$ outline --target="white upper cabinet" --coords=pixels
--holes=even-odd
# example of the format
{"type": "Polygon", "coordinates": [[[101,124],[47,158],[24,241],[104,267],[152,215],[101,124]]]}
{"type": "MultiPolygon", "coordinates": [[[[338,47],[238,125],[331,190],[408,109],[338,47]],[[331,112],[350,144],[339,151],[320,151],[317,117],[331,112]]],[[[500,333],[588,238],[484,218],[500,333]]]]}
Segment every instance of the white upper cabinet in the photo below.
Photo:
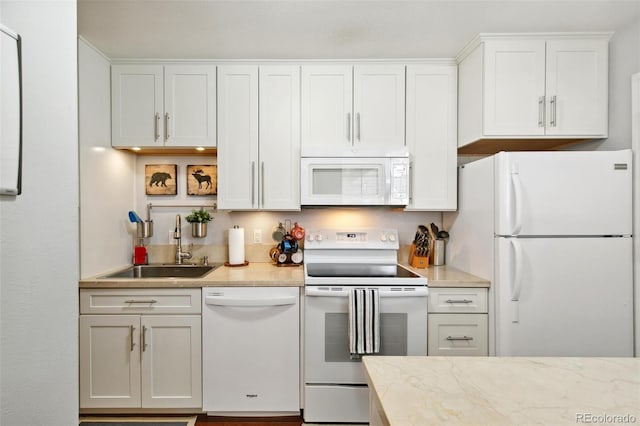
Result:
{"type": "Polygon", "coordinates": [[[220,66],[218,70],[218,208],[234,210],[299,210],[300,136],[300,68],[296,66],[220,66]]]}
{"type": "Polygon", "coordinates": [[[458,145],[461,153],[484,154],[504,150],[523,150],[548,149],[586,139],[608,137],[608,47],[609,33],[591,34],[511,34],[482,34],[459,55],[459,106],[458,145]]]}
{"type": "Polygon", "coordinates": [[[404,147],[405,85],[405,65],[358,65],[354,66],[334,65],[306,65],[302,67],[302,143],[303,151],[312,153],[377,150],[392,150],[404,147]]]}
{"type": "Polygon", "coordinates": [[[407,65],[406,139],[411,161],[411,192],[410,203],[405,210],[433,210],[438,211],[455,210],[457,206],[457,140],[456,136],[457,122],[457,66],[453,64],[435,64],[431,65],[407,65]]]}
{"type": "Polygon", "coordinates": [[[216,147],[216,67],[212,65],[112,65],[112,147],[216,147]]]}

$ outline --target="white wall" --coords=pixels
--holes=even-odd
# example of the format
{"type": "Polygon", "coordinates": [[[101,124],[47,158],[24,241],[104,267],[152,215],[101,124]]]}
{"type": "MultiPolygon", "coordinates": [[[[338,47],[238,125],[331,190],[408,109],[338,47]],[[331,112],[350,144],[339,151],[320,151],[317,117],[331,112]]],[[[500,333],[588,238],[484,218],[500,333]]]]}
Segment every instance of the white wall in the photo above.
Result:
{"type": "Polygon", "coordinates": [[[131,263],[131,230],[126,215],[128,211],[134,208],[134,176],[135,154],[111,149],[110,79],[110,62],[104,55],[82,39],[78,41],[79,99],[80,189],[80,222],[81,226],[80,255],[80,277],[86,277],[131,263]]]}
{"type": "Polygon", "coordinates": [[[41,425],[52,426],[66,426],[78,424],[78,348],[77,333],[78,311],[78,168],[76,36],[76,2],[71,0],[57,1],[17,1],[3,0],[0,4],[1,22],[23,36],[23,194],[16,197],[0,197],[0,323],[1,353],[0,425],[5,426],[41,425]]]}

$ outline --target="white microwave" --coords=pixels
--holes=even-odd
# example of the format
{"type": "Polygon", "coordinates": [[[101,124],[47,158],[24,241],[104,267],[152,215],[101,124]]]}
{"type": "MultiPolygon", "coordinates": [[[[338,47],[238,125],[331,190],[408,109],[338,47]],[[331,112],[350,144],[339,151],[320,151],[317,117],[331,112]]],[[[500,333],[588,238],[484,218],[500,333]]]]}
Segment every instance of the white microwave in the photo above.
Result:
{"type": "Polygon", "coordinates": [[[395,157],[391,156],[383,157],[301,157],[301,204],[311,206],[329,206],[342,205],[347,206],[366,205],[375,206],[379,205],[404,206],[409,203],[410,179],[409,160],[408,156],[395,157]]]}

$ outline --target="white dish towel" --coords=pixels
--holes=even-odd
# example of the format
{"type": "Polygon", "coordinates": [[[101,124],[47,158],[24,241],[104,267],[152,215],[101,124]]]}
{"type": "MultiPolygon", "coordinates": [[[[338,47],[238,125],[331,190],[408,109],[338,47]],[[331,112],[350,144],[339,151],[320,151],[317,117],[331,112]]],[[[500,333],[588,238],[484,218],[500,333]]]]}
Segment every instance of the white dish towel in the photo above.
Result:
{"type": "Polygon", "coordinates": [[[355,288],[350,290],[349,295],[349,347],[350,353],[354,355],[371,354],[378,353],[380,349],[380,311],[379,313],[380,299],[378,289],[371,289],[355,288]]]}

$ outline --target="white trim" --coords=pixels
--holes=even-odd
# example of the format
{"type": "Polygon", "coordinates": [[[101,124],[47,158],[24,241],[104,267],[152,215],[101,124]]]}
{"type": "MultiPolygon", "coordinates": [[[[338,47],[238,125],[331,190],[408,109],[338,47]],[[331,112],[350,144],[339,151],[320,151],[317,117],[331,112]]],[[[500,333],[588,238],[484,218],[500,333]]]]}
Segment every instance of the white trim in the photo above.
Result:
{"type": "Polygon", "coordinates": [[[127,58],[114,58],[109,60],[114,64],[169,64],[176,63],[183,64],[187,63],[196,64],[219,65],[288,65],[339,64],[357,65],[362,64],[399,64],[403,65],[410,64],[456,65],[455,58],[420,58],[366,59],[223,59],[157,59],[147,58],[143,59],[127,58]]]}
{"type": "Polygon", "coordinates": [[[640,72],[631,76],[632,97],[632,118],[631,116],[633,161],[634,165],[633,170],[633,207],[634,213],[632,217],[634,218],[633,230],[634,248],[634,286],[635,346],[635,356],[640,358],[640,219],[637,218],[640,213],[640,72]]]}
{"type": "Polygon", "coordinates": [[[464,46],[455,57],[456,62],[459,63],[475,49],[478,45],[487,40],[497,40],[501,39],[518,40],[546,39],[581,38],[605,38],[609,41],[615,32],[609,31],[607,32],[568,32],[514,33],[480,33],[464,46]]]}

